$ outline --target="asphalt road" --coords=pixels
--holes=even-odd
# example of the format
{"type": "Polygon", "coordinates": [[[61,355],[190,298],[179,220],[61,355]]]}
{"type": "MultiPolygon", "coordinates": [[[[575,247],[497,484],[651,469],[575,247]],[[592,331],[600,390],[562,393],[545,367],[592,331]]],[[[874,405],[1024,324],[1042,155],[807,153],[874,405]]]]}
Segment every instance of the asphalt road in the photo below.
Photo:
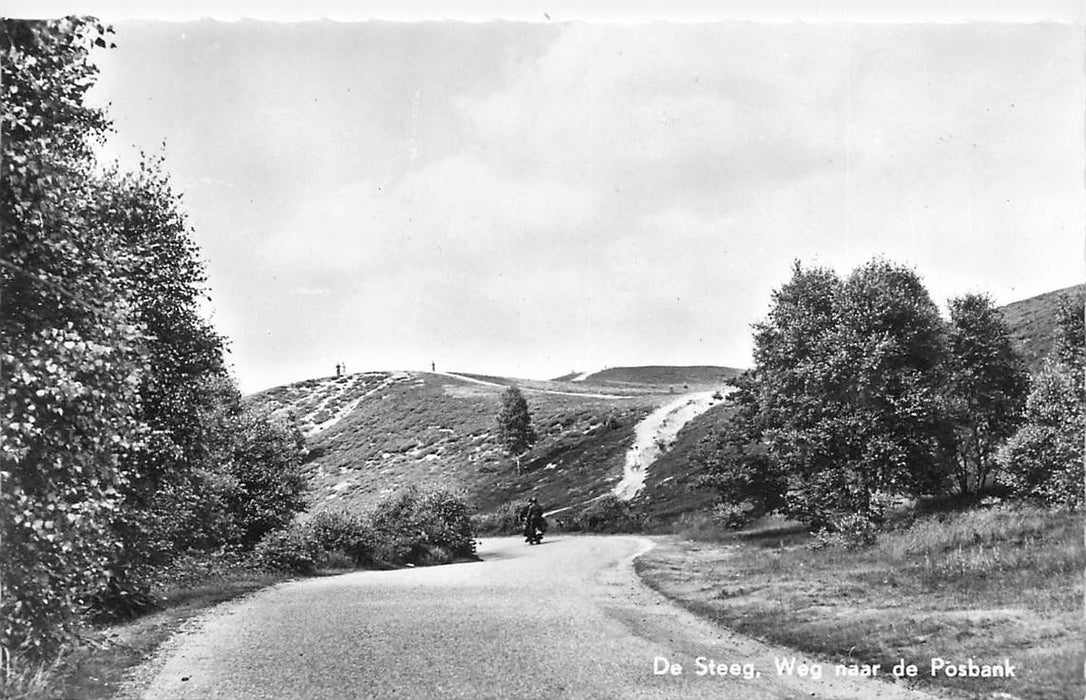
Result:
{"type": "Polygon", "coordinates": [[[139,669],[128,690],[131,695],[150,699],[221,698],[737,698],[917,698],[902,688],[876,681],[837,678],[829,665],[820,679],[777,673],[776,660],[794,655],[718,628],[682,610],[640,583],[630,565],[634,556],[652,545],[648,539],[636,537],[558,537],[531,548],[518,538],[486,538],[479,550],[483,561],[428,568],[359,573],[289,582],[216,608],[195,620],[161,648],[156,658],[139,669]],[[716,665],[724,674],[706,672],[710,658],[716,665]],[[682,665],[682,672],[674,676],[672,663],[682,665]]]}

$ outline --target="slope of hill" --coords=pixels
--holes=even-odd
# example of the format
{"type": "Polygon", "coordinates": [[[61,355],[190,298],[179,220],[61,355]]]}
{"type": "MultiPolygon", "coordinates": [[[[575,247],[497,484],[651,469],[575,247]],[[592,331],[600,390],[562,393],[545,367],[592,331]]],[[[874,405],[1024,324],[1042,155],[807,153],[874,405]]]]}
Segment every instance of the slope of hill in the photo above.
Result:
{"type": "Polygon", "coordinates": [[[417,372],[363,374],[308,381],[262,392],[248,398],[278,414],[293,414],[307,435],[311,454],[306,466],[312,476],[314,505],[367,505],[391,490],[410,483],[462,488],[483,512],[532,492],[549,504],[588,500],[607,493],[621,477],[625,453],[633,440],[633,426],[663,400],[659,394],[618,393],[602,394],[523,387],[540,440],[523,458],[519,475],[514,461],[502,453],[495,436],[495,418],[504,384],[454,375],[417,372]]]}
{"type": "MultiPolygon", "coordinates": [[[[611,368],[591,373],[572,373],[547,382],[481,375],[425,372],[380,372],[310,380],[261,392],[247,399],[280,414],[293,414],[306,436],[311,450],[307,464],[313,482],[312,505],[366,506],[390,491],[407,484],[438,485],[462,489],[483,513],[533,493],[552,509],[585,503],[612,492],[621,481],[638,422],[682,395],[720,390],[740,369],[708,366],[685,367],[647,366],[611,368]],[[511,385],[519,386],[527,398],[540,441],[521,459],[521,472],[497,443],[495,420],[502,390],[511,385]]],[[[693,488],[699,475],[689,456],[702,437],[727,417],[730,408],[717,402],[676,431],[652,454],[650,467],[626,493],[664,520],[712,504],[714,494],[693,488]]],[[[1061,296],[1084,293],[1085,284],[1002,306],[1016,346],[1035,370],[1051,348],[1057,306],[1061,296]]]]}
{"type": "Polygon", "coordinates": [[[1006,305],[1000,308],[1011,331],[1012,339],[1018,352],[1024,357],[1031,371],[1036,371],[1050,352],[1053,344],[1057,310],[1061,299],[1065,297],[1073,298],[1077,296],[1081,299],[1086,292],[1086,284],[1080,284],[1040,295],[1006,305]]]}
{"type": "Polygon", "coordinates": [[[716,366],[641,366],[639,367],[614,367],[590,374],[581,381],[585,383],[614,387],[646,385],[679,391],[719,386],[743,371],[736,368],[716,366]]]}

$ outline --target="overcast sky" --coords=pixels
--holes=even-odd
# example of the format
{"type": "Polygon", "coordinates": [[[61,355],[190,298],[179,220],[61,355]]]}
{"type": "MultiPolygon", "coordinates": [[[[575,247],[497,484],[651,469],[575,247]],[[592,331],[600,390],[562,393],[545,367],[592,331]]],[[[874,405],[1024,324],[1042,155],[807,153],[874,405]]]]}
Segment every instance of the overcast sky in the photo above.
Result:
{"type": "Polygon", "coordinates": [[[1083,281],[1084,41],[1081,24],[894,24],[721,22],[628,24],[549,22],[178,22],[116,21],[116,50],[95,54],[102,73],[92,99],[109,107],[117,132],[107,154],[131,161],[135,150],[165,148],[166,161],[208,264],[212,320],[230,340],[234,369],[244,392],[333,373],[339,361],[350,370],[430,368],[544,378],[575,370],[634,364],[750,364],[750,324],[765,315],[772,290],[787,280],[794,258],[847,271],[876,255],[915,266],[937,302],[968,292],[987,291],[1001,304],[1083,281]]]}

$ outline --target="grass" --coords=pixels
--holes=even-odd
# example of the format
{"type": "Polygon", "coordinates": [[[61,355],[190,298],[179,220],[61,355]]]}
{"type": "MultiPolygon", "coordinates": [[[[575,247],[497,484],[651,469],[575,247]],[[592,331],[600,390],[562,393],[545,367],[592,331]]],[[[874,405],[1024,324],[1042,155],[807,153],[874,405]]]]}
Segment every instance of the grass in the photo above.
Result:
{"type": "Polygon", "coordinates": [[[760,537],[735,538],[720,544],[668,538],[638,562],[638,570],[649,584],[695,611],[739,632],[811,653],[836,663],[880,663],[886,670],[901,658],[920,667],[919,680],[926,685],[973,697],[1002,692],[1027,700],[1083,697],[1083,555],[1081,515],[1031,508],[996,507],[920,518],[912,525],[882,534],[876,546],[855,552],[837,548],[811,550],[800,544],[777,545],[797,538],[795,531],[773,530],[760,537]],[[995,664],[1007,658],[1017,666],[1015,678],[950,678],[930,675],[930,659],[939,657],[961,663],[995,664]]]}

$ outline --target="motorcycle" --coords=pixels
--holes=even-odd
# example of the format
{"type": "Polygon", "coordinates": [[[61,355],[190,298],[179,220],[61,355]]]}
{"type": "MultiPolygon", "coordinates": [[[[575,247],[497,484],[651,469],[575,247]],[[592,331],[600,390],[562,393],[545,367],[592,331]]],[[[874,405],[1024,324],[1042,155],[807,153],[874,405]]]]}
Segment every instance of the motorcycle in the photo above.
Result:
{"type": "Polygon", "coordinates": [[[537,520],[526,522],[524,530],[525,540],[529,545],[540,544],[546,529],[546,523],[541,517],[537,520]]]}

